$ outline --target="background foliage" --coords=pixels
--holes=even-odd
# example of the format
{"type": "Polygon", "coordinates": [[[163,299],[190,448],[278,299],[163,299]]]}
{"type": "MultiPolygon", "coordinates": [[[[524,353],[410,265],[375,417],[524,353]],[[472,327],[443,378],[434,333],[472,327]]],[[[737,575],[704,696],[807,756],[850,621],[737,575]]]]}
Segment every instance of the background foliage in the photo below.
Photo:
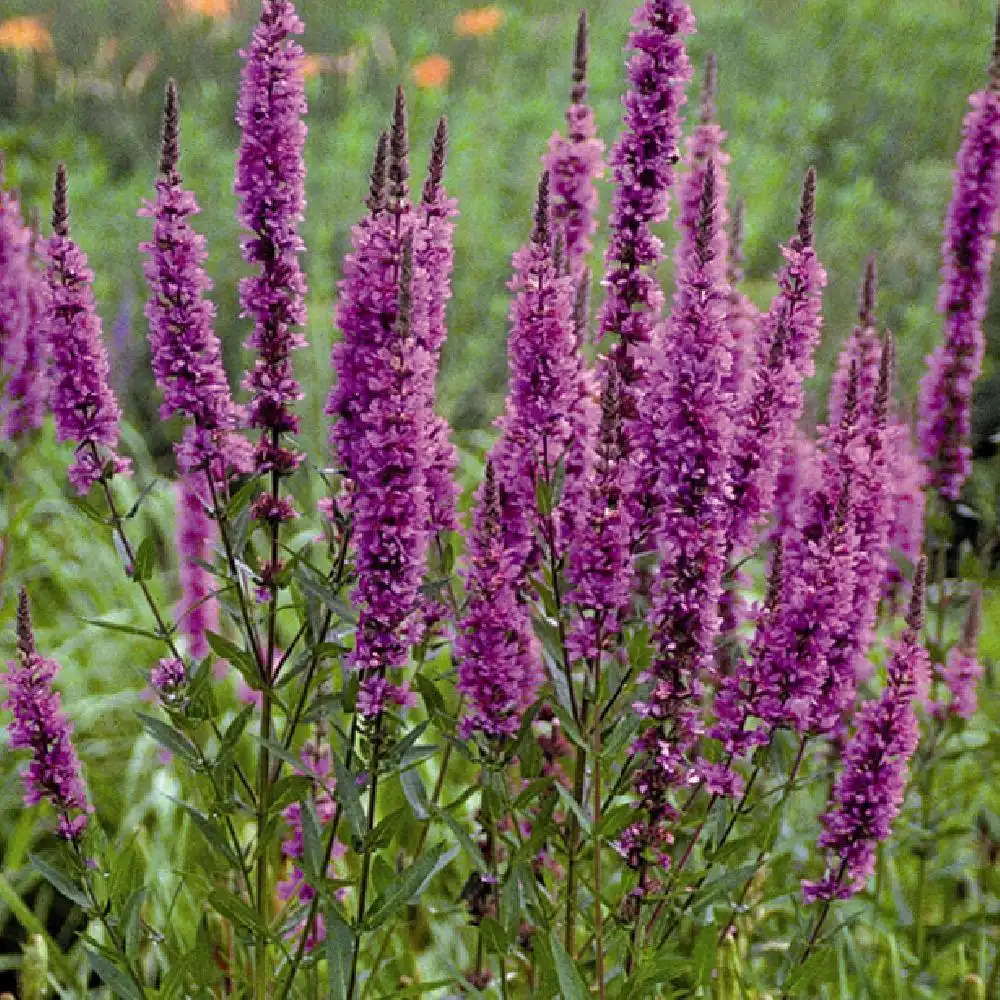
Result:
{"type": "MultiPolygon", "coordinates": [[[[900,396],[911,402],[926,354],[941,331],[935,308],[941,227],[966,96],[982,85],[993,17],[987,0],[950,5],[928,0],[809,0],[787,5],[763,0],[696,0],[699,30],[690,47],[695,65],[713,48],[720,61],[719,117],[730,136],[732,190],[746,199],[748,291],[761,306],[769,300],[778,244],[791,232],[802,168],[815,162],[820,176],[816,246],[830,273],[822,364],[814,386],[813,413],[821,417],[829,364],[853,320],[857,282],[866,253],[877,251],[882,275],[881,317],[898,334],[900,396]]],[[[503,403],[509,254],[525,239],[540,153],[566,106],[575,8],[548,0],[504,4],[495,30],[469,37],[456,32],[457,3],[301,0],[306,50],[316,57],[309,89],[307,265],[310,289],[310,347],[296,361],[306,389],[304,439],[311,455],[324,455],[332,302],[350,227],[359,214],[373,140],[389,115],[393,86],[403,79],[411,95],[415,175],[421,172],[436,115],[448,114],[453,137],[447,184],[462,208],[456,235],[456,285],[444,362],[443,405],[465,446],[470,485],[487,428],[503,403]]],[[[252,0],[6,0],[2,17],[36,17],[50,39],[31,49],[0,48],[0,138],[9,177],[43,216],[56,160],[70,166],[74,233],[92,258],[106,330],[113,336],[115,377],[132,427],[126,443],[146,483],[156,470],[169,471],[172,428],[159,423],[148,365],[138,244],[149,228],[135,210],[152,189],[163,82],[172,74],[180,84],[184,116],[183,172],[198,192],[230,370],[237,373],[246,324],[237,318],[236,281],[242,273],[231,183],[238,135],[233,119],[239,57],[257,10],[252,0]]],[[[172,778],[133,719],[154,648],[137,664],[135,638],[84,629],[81,618],[131,616],[138,602],[117,556],[62,499],[65,452],[45,432],[24,455],[3,454],[3,625],[10,623],[15,580],[32,586],[42,646],[65,665],[61,678],[102,819],[119,816],[147,870],[169,869],[152,830],[183,828],[167,796],[172,778]]],[[[915,797],[881,869],[885,891],[844,936],[838,953],[840,996],[955,996],[967,971],[987,977],[1000,919],[1000,887],[993,864],[1000,849],[1000,807],[994,774],[1000,758],[1000,717],[994,665],[1000,653],[1000,597],[988,589],[982,651],[987,667],[980,716],[958,739],[977,754],[944,758],[941,802],[915,797]],[[894,858],[910,858],[914,847],[934,854],[920,914],[914,911],[916,873],[894,858]],[[921,957],[907,928],[929,925],[932,948],[921,957]],[[859,940],[871,964],[852,952],[859,940]]],[[[75,928],[58,917],[64,904],[23,864],[27,851],[43,849],[36,813],[24,813],[6,754],[0,792],[0,974],[20,963],[21,897],[68,948],[75,928]]],[[[994,295],[986,371],[977,395],[975,443],[979,464],[969,490],[964,532],[977,525],[982,564],[963,554],[976,576],[988,575],[997,502],[994,436],[1000,427],[998,301],[994,295]]],[[[610,145],[618,131],[625,37],[633,0],[591,2],[592,43],[591,93],[602,135],[610,145]]],[[[141,514],[169,563],[173,496],[162,481],[141,514]]],[[[813,808],[783,829],[789,865],[815,836],[813,808]]],[[[414,938],[411,954],[394,959],[398,975],[414,975],[422,942],[414,938]]],[[[172,844],[174,866],[189,847],[184,839],[172,844]]],[[[153,582],[170,601],[167,575],[153,582]]]]}

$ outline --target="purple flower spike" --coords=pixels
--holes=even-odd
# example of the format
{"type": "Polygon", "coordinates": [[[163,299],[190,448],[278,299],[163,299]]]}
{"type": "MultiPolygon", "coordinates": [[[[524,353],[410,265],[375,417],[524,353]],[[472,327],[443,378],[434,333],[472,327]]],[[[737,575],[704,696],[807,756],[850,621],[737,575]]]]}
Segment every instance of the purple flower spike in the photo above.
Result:
{"type": "Polygon", "coordinates": [[[446,306],[452,295],[451,279],[454,261],[453,234],[455,224],[451,221],[458,213],[457,202],[446,194],[442,181],[448,138],[446,118],[439,119],[432,146],[430,162],[414,229],[414,269],[424,275],[427,317],[419,345],[433,359],[428,379],[428,444],[429,454],[426,472],[431,533],[457,529],[455,510],[459,492],[455,477],[457,453],[450,439],[450,428],[445,418],[434,412],[435,382],[440,364],[441,350],[447,336],[446,306]]]}
{"type": "Polygon", "coordinates": [[[587,13],[584,9],[579,16],[577,32],[570,107],[566,110],[567,138],[557,132],[553,133],[543,163],[551,178],[552,190],[551,209],[553,222],[564,231],[570,272],[577,279],[581,274],[597,228],[596,213],[599,201],[595,183],[604,173],[604,143],[598,138],[593,110],[586,102],[588,41],[587,13]]]}
{"type": "Polygon", "coordinates": [[[796,234],[782,252],[786,262],[778,277],[779,291],[760,323],[756,363],[747,384],[746,397],[732,451],[730,475],[732,520],[729,531],[731,551],[739,552],[752,544],[756,529],[772,505],[777,473],[788,442],[792,439],[803,405],[803,381],[813,373],[813,354],[819,341],[821,292],[827,277],[814,252],[813,232],[816,171],[810,167],[805,179],[796,234]]]}
{"type": "MultiPolygon", "coordinates": [[[[644,404],[643,436],[637,438],[651,469],[658,473],[647,492],[658,501],[656,541],[660,560],[651,595],[649,616],[654,642],[653,662],[644,680],[649,682],[648,692],[634,707],[650,723],[633,749],[646,755],[635,784],[648,820],[647,843],[658,851],[668,842],[668,827],[675,814],[668,800],[669,789],[696,783],[705,775],[691,754],[702,732],[700,714],[704,677],[712,670],[714,643],[718,632],[728,517],[727,452],[729,417],[721,386],[730,364],[730,341],[726,315],[728,288],[725,281],[725,231],[720,227],[714,163],[707,163],[702,178],[698,219],[693,229],[685,231],[672,313],[660,336],[664,345],[651,391],[644,404]]],[[[712,787],[731,786],[719,771],[711,771],[712,787]]]]}
{"type": "Polygon", "coordinates": [[[520,725],[520,716],[534,701],[543,680],[536,640],[533,635],[528,609],[518,598],[520,563],[505,545],[499,490],[492,462],[488,461],[469,547],[469,567],[466,580],[468,598],[465,613],[460,623],[455,648],[459,679],[458,689],[467,701],[461,729],[464,739],[474,732],[481,732],[489,737],[502,738],[516,733],[520,725]]]}
{"type": "Polygon", "coordinates": [[[47,287],[38,264],[36,235],[24,223],[17,194],[3,188],[3,161],[0,155],[0,439],[12,439],[41,426],[44,416],[48,384],[46,371],[47,351],[44,319],[47,309],[47,287]]]}
{"type": "Polygon", "coordinates": [[[946,705],[941,703],[934,706],[936,714],[940,716],[950,713],[967,720],[975,714],[977,707],[977,686],[983,674],[983,667],[978,658],[978,646],[982,617],[982,593],[977,589],[970,600],[961,638],[959,642],[949,650],[946,663],[939,667],[939,676],[950,695],[950,702],[946,705]]]}
{"type": "Polygon", "coordinates": [[[49,800],[58,812],[58,833],[64,839],[76,841],[82,837],[92,809],[88,802],[80,763],[71,740],[73,728],[61,710],[59,694],[51,686],[59,667],[55,662],[40,656],[36,649],[27,592],[21,588],[17,616],[17,661],[8,663],[5,681],[9,693],[3,705],[13,716],[9,731],[10,748],[31,751],[32,759],[23,777],[25,805],[32,806],[44,799],[49,800]]]}
{"type": "Polygon", "coordinates": [[[246,345],[259,356],[242,383],[251,396],[248,412],[248,425],[263,432],[256,456],[256,472],[275,477],[293,472],[302,459],[301,453],[281,445],[281,434],[296,433],[300,422],[291,405],[303,396],[292,369],[291,352],[306,345],[300,329],[307,320],[304,299],[306,287],[298,256],[305,250],[297,228],[303,217],[305,169],[302,154],[307,129],[302,119],[306,111],[302,65],[304,52],[291,37],[304,31],[291,0],[262,0],[260,19],[247,49],[240,52],[245,61],[236,118],[243,132],[233,187],[239,201],[238,217],[249,234],[242,242],[244,260],[257,268],[257,273],[240,281],[240,298],[243,314],[254,320],[254,330],[246,345]]]}
{"type": "Polygon", "coordinates": [[[600,318],[600,337],[613,332],[618,338],[611,355],[621,375],[623,388],[623,416],[627,422],[638,414],[636,383],[641,380],[641,363],[635,353],[648,343],[665,300],[654,273],[662,255],[662,241],[652,233],[651,225],[664,221],[669,211],[669,194],[675,179],[674,164],[678,161],[681,126],[679,110],[686,100],[685,86],[692,73],[683,38],[695,30],[695,20],[688,5],[677,0],[647,0],[634,13],[628,47],[633,53],[628,65],[629,88],[624,98],[624,129],[608,157],[615,181],[604,282],[607,294],[600,318]]]}
{"type": "Polygon", "coordinates": [[[242,417],[233,399],[222,359],[220,342],[213,329],[215,307],[203,296],[212,286],[203,266],[207,255],[205,238],[194,231],[187,219],[199,211],[193,194],[183,188],[179,171],[179,106],[176,86],[172,80],[167,83],[161,163],[154,202],[145,202],[139,214],[153,219],[153,239],[139,246],[149,256],[144,268],[151,294],[146,306],[154,376],[164,395],[160,418],[167,419],[179,412],[191,421],[175,450],[181,473],[206,469],[217,482],[224,483],[229,472],[246,473],[254,467],[250,445],[235,432],[242,417]]]}
{"type": "Polygon", "coordinates": [[[60,163],[56,177],[53,204],[53,235],[45,248],[48,262],[46,275],[49,291],[48,332],[52,355],[51,405],[55,418],[58,441],[72,440],[77,443],[74,459],[68,470],[69,481],[83,495],[102,477],[108,463],[116,474],[130,471],[129,461],[116,453],[121,413],[116,399],[109,385],[109,363],[92,289],[93,274],[86,256],[69,235],[66,168],[60,163]]]}
{"type": "Polygon", "coordinates": [[[861,891],[874,870],[876,845],[887,838],[903,801],[910,760],[918,744],[919,733],[914,704],[925,685],[929,668],[927,654],[920,643],[919,634],[922,627],[926,564],[921,559],[914,582],[904,633],[892,648],[885,687],[879,697],[865,704],[859,714],[856,729],[844,751],[841,772],[835,783],[828,808],[822,817],[823,829],[818,845],[827,853],[827,871],[819,881],[803,881],[803,893],[808,902],[848,898],[861,891]]]}
{"type": "MultiPolygon", "coordinates": [[[[413,240],[410,233],[403,244],[397,296],[388,315],[395,318],[392,329],[384,329],[378,316],[354,310],[346,294],[341,303],[340,322],[365,319],[366,327],[344,327],[345,341],[338,348],[351,345],[355,337],[374,334],[380,339],[364,344],[365,357],[355,355],[354,363],[365,366],[360,384],[372,396],[364,400],[363,433],[350,442],[351,475],[356,487],[353,504],[358,584],[353,598],[361,608],[353,665],[363,673],[359,710],[363,715],[378,715],[389,700],[403,706],[409,703],[408,691],[387,681],[386,672],[406,665],[426,563],[429,518],[425,479],[427,411],[426,386],[431,363],[428,353],[419,347],[414,329],[420,301],[414,294],[413,240]]],[[[374,228],[356,231],[359,251],[348,265],[344,285],[352,296],[367,300],[369,295],[386,296],[394,275],[392,214],[385,211],[374,228]],[[354,282],[366,275],[362,267],[371,267],[371,284],[361,287],[354,282]]],[[[344,378],[349,373],[341,369],[337,399],[347,403],[344,378]]],[[[335,362],[345,353],[335,348],[335,362]]]]}
{"type": "Polygon", "coordinates": [[[631,556],[629,548],[630,525],[626,504],[625,467],[621,453],[620,383],[616,367],[608,365],[604,381],[601,421],[593,461],[593,473],[589,483],[575,543],[571,549],[567,577],[570,584],[567,600],[576,606],[578,616],[571,627],[568,644],[572,656],[594,662],[619,632],[630,602],[631,556]]]}
{"type": "Polygon", "coordinates": [[[573,316],[575,290],[572,278],[553,261],[553,239],[549,214],[549,175],[544,173],[540,182],[533,230],[529,243],[514,254],[514,276],[508,286],[515,295],[510,307],[510,335],[508,343],[509,386],[505,411],[498,423],[502,433],[494,449],[495,468],[503,485],[504,523],[508,547],[521,558],[525,570],[531,567],[543,544],[551,549],[557,545],[555,519],[538,506],[539,487],[554,494],[558,467],[562,462],[566,473],[565,496],[576,496],[582,473],[581,462],[571,462],[574,444],[579,443],[581,426],[588,426],[590,415],[581,416],[581,409],[591,402],[581,390],[581,366],[573,316]]]}
{"type": "Polygon", "coordinates": [[[986,310],[1000,196],[1000,22],[988,88],[972,95],[963,128],[963,138],[953,176],[953,193],[946,219],[938,310],[944,315],[945,339],[928,358],[928,368],[921,385],[918,435],[922,454],[930,473],[930,484],[951,500],[956,500],[971,469],[970,429],[973,384],[980,373],[985,347],[982,325],[986,310]]]}
{"type": "Polygon", "coordinates": [[[180,561],[179,576],[182,594],[178,614],[180,630],[187,637],[189,655],[199,661],[210,653],[206,632],[219,630],[220,615],[218,601],[213,595],[216,588],[213,576],[202,564],[212,562],[212,550],[217,538],[217,525],[210,515],[211,503],[207,503],[203,484],[197,484],[189,474],[177,484],[176,543],[180,561]]]}
{"type": "Polygon", "coordinates": [[[760,321],[760,313],[756,306],[741,290],[744,279],[743,233],[744,221],[744,204],[742,199],[737,199],[730,222],[729,251],[727,262],[727,272],[730,289],[728,316],[732,340],[732,363],[729,376],[725,383],[726,392],[731,401],[731,411],[734,421],[739,420],[745,404],[746,391],[750,381],[751,371],[757,360],[757,334],[760,321]]]}

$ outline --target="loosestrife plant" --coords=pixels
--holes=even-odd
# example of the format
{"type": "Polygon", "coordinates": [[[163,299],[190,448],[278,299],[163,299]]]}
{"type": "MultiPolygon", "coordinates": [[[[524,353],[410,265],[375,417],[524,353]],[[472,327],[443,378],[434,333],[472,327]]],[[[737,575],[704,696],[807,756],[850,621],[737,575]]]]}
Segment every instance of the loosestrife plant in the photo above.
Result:
{"type": "Polygon", "coordinates": [[[101,802],[91,800],[58,687],[58,664],[39,647],[23,587],[5,685],[9,752],[25,755],[25,805],[49,802],[64,851],[34,865],[82,912],[89,967],[118,996],[370,997],[420,995],[608,997],[678,996],[753,981],[784,995],[816,995],[845,900],[870,898],[879,853],[906,801],[913,757],[947,739],[975,712],[980,595],[951,588],[948,608],[968,603],[958,642],[926,643],[923,604],[945,594],[922,554],[925,490],[954,502],[967,475],[970,391],[979,369],[1000,182],[1000,62],[970,104],[945,232],[941,298],[945,338],[930,360],[914,435],[894,391],[894,337],[878,327],[875,257],[865,265],[857,325],[843,340],[825,421],[811,434],[802,413],[822,326],[823,271],[815,236],[823,186],[808,167],[770,305],[759,310],[742,290],[742,204],[730,201],[726,136],[715,117],[717,65],[709,58],[694,128],[683,138],[693,11],[679,0],[645,0],[632,19],[622,134],[606,148],[587,100],[588,23],[580,14],[565,129],[539,148],[540,179],[509,280],[509,394],[467,516],[461,514],[458,454],[434,397],[451,293],[457,203],[446,191],[447,121],[436,122],[423,187],[413,184],[406,94],[400,87],[385,131],[375,138],[369,188],[339,274],[327,453],[308,457],[298,444],[296,352],[305,345],[303,24],[290,0],[266,0],[246,50],[236,117],[242,132],[234,185],[247,272],[238,289],[251,363],[235,395],[223,366],[195,192],[184,183],[178,88],[167,85],[160,164],[143,215],[149,341],[163,419],[178,419],[175,543],[180,601],[167,607],[149,581],[164,569],[121,498],[121,477],[147,475],[127,456],[86,254],[70,233],[70,177],[57,167],[49,237],[27,225],[15,194],[0,190],[0,428],[12,442],[32,433],[51,410],[80,506],[117,545],[139,597],[130,629],[161,648],[145,669],[153,704],[139,716],[180,789],[178,823],[195,837],[154,884],[125,877],[101,802]],[[599,302],[591,318],[590,297],[600,206],[595,182],[606,172],[612,189],[599,302]],[[751,949],[777,932],[754,903],[779,896],[795,900],[776,952],[751,949]],[[674,206],[674,287],[661,285],[662,226],[674,206]],[[776,866],[775,841],[788,823],[806,849],[776,866]],[[304,476],[321,476],[323,500],[311,511],[297,499],[304,476]],[[183,923],[164,889],[194,902],[198,926],[183,923]]]}

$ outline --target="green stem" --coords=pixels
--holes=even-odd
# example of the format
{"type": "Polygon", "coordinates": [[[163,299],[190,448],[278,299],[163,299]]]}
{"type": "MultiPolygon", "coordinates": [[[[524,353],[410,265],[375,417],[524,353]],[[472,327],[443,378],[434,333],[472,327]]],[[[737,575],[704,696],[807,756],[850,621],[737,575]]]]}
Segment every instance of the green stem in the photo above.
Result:
{"type": "Polygon", "coordinates": [[[601,670],[602,628],[597,629],[597,653],[594,668],[594,714],[593,737],[593,800],[594,822],[593,869],[595,908],[594,916],[595,928],[596,975],[599,1000],[606,1000],[602,889],[601,852],[602,847],[600,831],[601,817],[601,754],[602,716],[599,710],[602,677],[601,670]]]}

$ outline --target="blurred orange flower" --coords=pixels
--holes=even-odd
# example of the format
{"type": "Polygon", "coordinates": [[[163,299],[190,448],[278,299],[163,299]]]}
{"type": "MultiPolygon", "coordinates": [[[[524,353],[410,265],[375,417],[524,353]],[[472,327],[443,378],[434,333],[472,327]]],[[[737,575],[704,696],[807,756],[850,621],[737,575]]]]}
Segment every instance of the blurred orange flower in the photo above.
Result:
{"type": "Polygon", "coordinates": [[[432,54],[417,62],[410,68],[414,81],[418,87],[428,89],[437,89],[442,87],[449,81],[452,71],[452,64],[448,58],[440,54],[432,54]]]}
{"type": "Polygon", "coordinates": [[[310,80],[318,76],[323,73],[329,72],[331,67],[331,62],[328,56],[314,53],[304,53],[302,61],[302,68],[303,76],[306,80],[310,80]]]}
{"type": "Polygon", "coordinates": [[[232,14],[234,5],[233,0],[181,0],[181,5],[187,14],[200,15],[216,20],[226,19],[232,14]]]}
{"type": "Polygon", "coordinates": [[[51,53],[54,48],[50,32],[38,18],[27,16],[22,16],[9,19],[0,24],[0,49],[19,51],[30,51],[42,53],[51,53]]]}
{"type": "Polygon", "coordinates": [[[479,37],[491,35],[502,25],[505,19],[505,14],[499,7],[489,6],[468,9],[457,14],[453,20],[453,30],[459,37],[479,37]]]}

